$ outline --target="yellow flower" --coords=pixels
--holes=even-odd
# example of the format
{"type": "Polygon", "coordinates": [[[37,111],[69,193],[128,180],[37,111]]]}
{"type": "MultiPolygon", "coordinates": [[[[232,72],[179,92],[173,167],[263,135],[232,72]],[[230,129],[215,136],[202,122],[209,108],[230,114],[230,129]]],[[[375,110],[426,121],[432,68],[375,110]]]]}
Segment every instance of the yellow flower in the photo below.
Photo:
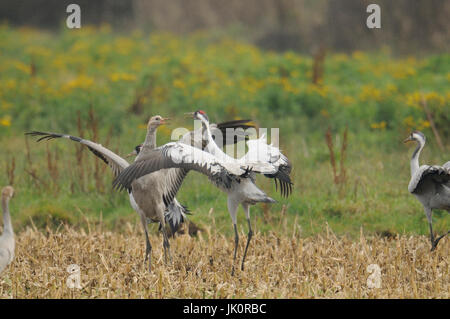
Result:
{"type": "Polygon", "coordinates": [[[33,46],[29,47],[25,50],[26,52],[27,53],[34,56],[38,56],[47,57],[51,55],[51,51],[48,48],[40,46],[33,46]]]}
{"type": "Polygon", "coordinates": [[[321,85],[319,86],[311,84],[309,86],[308,84],[307,91],[309,93],[314,93],[320,95],[321,97],[325,97],[328,95],[329,91],[329,87],[325,86],[327,85],[321,85]]]}
{"type": "Polygon", "coordinates": [[[430,125],[429,121],[427,121],[421,120],[421,121],[418,128],[420,130],[422,130],[426,128],[430,127],[430,125]]]}
{"type": "Polygon", "coordinates": [[[62,89],[67,92],[77,88],[86,89],[90,88],[93,84],[94,83],[94,79],[85,75],[79,75],[79,76],[65,84],[62,89]]]}
{"type": "Polygon", "coordinates": [[[5,84],[5,86],[6,88],[11,90],[16,88],[17,86],[17,81],[14,79],[8,79],[5,84]]]}
{"type": "Polygon", "coordinates": [[[27,65],[20,61],[15,61],[13,64],[16,68],[26,74],[31,74],[31,66],[27,65]]]}
{"type": "Polygon", "coordinates": [[[1,118],[0,119],[0,125],[3,126],[7,127],[11,125],[11,117],[8,115],[6,115],[1,118]]]}
{"type": "Polygon", "coordinates": [[[346,105],[344,106],[349,105],[350,105],[354,103],[355,103],[355,98],[351,97],[353,96],[346,95],[344,96],[339,99],[341,104],[346,105]]]}
{"type": "Polygon", "coordinates": [[[409,117],[406,117],[403,121],[404,124],[410,129],[415,127],[416,125],[416,124],[412,116],[407,116],[409,117]]]}
{"type": "Polygon", "coordinates": [[[134,43],[131,39],[123,37],[120,37],[115,40],[115,51],[122,55],[127,55],[132,51],[134,44],[134,43]]]}
{"type": "Polygon", "coordinates": [[[179,79],[175,79],[173,82],[173,86],[176,88],[184,89],[186,87],[185,83],[181,80],[179,79]]]}
{"type": "Polygon", "coordinates": [[[373,86],[374,85],[366,85],[362,87],[362,90],[359,97],[362,101],[367,101],[371,100],[380,101],[382,97],[381,95],[381,91],[373,86]]]}
{"type": "Polygon", "coordinates": [[[354,51],[352,54],[352,58],[358,60],[362,60],[366,58],[365,52],[364,54],[362,51],[354,51]]]}
{"type": "Polygon", "coordinates": [[[382,121],[378,123],[372,123],[371,126],[372,129],[379,129],[384,130],[386,128],[387,124],[385,121],[382,121]]]}
{"type": "Polygon", "coordinates": [[[110,75],[110,77],[111,81],[115,82],[120,81],[127,81],[131,82],[136,80],[136,76],[132,74],[124,73],[114,73],[110,75]]]}

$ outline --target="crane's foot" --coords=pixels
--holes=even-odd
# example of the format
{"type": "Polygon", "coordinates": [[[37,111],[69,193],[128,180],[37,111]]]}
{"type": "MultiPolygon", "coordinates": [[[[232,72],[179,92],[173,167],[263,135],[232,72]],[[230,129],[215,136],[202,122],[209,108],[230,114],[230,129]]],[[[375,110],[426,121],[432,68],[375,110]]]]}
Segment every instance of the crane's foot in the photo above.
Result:
{"type": "Polygon", "coordinates": [[[432,238],[432,246],[431,251],[434,251],[436,248],[440,240],[444,237],[450,233],[450,231],[448,231],[448,232],[440,236],[435,239],[432,238]]]}

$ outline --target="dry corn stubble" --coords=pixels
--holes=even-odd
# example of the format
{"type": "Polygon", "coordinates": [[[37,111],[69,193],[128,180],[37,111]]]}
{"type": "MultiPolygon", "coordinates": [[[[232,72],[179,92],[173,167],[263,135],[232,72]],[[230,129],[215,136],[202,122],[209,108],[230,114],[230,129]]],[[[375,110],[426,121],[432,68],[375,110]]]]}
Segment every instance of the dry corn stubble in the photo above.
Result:
{"type": "MultiPolygon", "coordinates": [[[[222,235],[210,235],[206,232],[196,238],[183,235],[171,240],[173,260],[171,266],[164,263],[161,236],[151,235],[153,272],[148,274],[144,258],[144,246],[143,235],[139,228],[129,225],[124,232],[101,232],[98,228],[87,232],[69,227],[61,227],[57,232],[48,229],[44,232],[29,228],[17,235],[16,259],[0,277],[0,298],[312,298],[450,298],[450,279],[448,254],[449,240],[443,240],[438,250],[430,254],[428,238],[424,236],[400,236],[394,239],[375,237],[365,238],[363,234],[355,241],[345,237],[337,237],[330,231],[327,235],[302,238],[271,233],[265,234],[257,233],[251,243],[247,258],[245,271],[237,271],[234,277],[230,275],[234,241],[222,235]],[[72,264],[80,265],[80,283],[83,289],[70,289],[67,284],[67,267],[72,264]],[[369,264],[378,264],[381,270],[381,288],[368,288],[367,279],[371,274],[366,271],[369,264]]],[[[242,240],[238,256],[242,257],[243,247],[242,240]]]]}

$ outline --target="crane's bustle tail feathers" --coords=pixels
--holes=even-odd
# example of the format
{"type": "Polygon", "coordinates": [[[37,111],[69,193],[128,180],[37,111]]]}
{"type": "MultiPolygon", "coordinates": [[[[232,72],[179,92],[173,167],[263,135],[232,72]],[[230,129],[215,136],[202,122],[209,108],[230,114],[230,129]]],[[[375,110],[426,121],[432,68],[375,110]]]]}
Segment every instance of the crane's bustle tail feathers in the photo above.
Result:
{"type": "Polygon", "coordinates": [[[186,220],[187,219],[186,215],[190,215],[191,214],[189,210],[188,210],[186,206],[180,204],[178,201],[174,200],[167,207],[167,209],[165,213],[165,220],[166,222],[169,226],[172,234],[175,234],[186,220]]]}

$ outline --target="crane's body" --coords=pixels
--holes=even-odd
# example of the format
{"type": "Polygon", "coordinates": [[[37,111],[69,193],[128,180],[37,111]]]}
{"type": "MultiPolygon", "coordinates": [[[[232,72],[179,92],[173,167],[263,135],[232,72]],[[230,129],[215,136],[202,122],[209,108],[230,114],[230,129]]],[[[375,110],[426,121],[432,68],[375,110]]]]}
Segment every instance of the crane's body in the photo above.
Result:
{"type": "Polygon", "coordinates": [[[419,160],[420,154],[425,145],[426,139],[424,134],[415,130],[404,142],[415,141],[418,143],[410,161],[411,177],[408,187],[408,191],[416,197],[420,201],[423,206],[429,225],[430,232],[431,250],[436,249],[438,242],[446,235],[450,232],[450,231],[436,238],[435,238],[432,227],[432,209],[440,209],[450,211],[450,161],[441,166],[435,165],[432,166],[426,165],[419,166],[419,160]]]}
{"type": "Polygon", "coordinates": [[[15,242],[14,233],[11,220],[9,208],[9,200],[13,197],[14,191],[13,187],[7,186],[2,189],[1,200],[2,200],[3,222],[3,232],[0,238],[0,273],[12,262],[14,258],[15,248],[15,242]]]}

